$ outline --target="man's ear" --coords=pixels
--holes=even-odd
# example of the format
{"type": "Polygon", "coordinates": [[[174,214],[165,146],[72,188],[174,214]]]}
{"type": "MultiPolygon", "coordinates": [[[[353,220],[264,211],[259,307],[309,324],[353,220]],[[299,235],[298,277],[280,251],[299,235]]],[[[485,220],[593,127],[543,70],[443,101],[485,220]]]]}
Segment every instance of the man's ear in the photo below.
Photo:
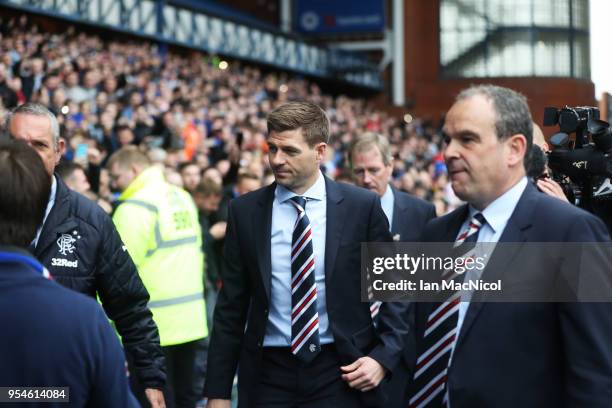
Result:
{"type": "Polygon", "coordinates": [[[61,158],[64,154],[66,149],[65,141],[61,136],[58,140],[56,152],[56,165],[58,164],[61,158]]]}
{"type": "Polygon", "coordinates": [[[508,163],[510,166],[514,166],[524,161],[525,156],[527,148],[527,141],[526,137],[522,134],[516,134],[509,137],[506,143],[509,152],[508,159],[508,163]]]}
{"type": "Polygon", "coordinates": [[[316,157],[317,161],[321,162],[324,160],[327,149],[327,144],[323,142],[316,144],[315,147],[316,157]]]}

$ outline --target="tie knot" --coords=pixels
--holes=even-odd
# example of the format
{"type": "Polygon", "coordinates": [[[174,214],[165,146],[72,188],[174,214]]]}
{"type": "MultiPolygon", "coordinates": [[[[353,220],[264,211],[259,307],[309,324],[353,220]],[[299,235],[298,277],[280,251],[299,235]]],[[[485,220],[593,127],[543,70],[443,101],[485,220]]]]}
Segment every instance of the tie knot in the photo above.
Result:
{"type": "Polygon", "coordinates": [[[302,212],[305,211],[306,200],[304,197],[300,196],[295,196],[290,199],[298,211],[298,212],[302,212]]]}
{"type": "Polygon", "coordinates": [[[473,217],[471,222],[473,223],[475,227],[479,229],[480,228],[487,223],[485,217],[481,214],[483,213],[476,213],[473,217]]]}

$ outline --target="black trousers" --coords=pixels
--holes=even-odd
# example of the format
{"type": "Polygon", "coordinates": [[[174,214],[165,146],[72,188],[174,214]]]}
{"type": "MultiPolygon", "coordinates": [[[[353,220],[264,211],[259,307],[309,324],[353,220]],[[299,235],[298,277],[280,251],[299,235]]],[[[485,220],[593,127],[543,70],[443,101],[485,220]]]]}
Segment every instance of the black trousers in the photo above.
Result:
{"type": "Polygon", "coordinates": [[[167,377],[166,386],[163,391],[167,408],[194,408],[195,404],[198,399],[194,386],[194,381],[195,369],[194,363],[198,341],[194,341],[177,345],[162,347],[166,359],[167,377]]]}
{"type": "Polygon", "coordinates": [[[333,345],[324,345],[318,356],[311,362],[307,364],[300,361],[292,355],[289,348],[264,348],[259,381],[254,387],[254,407],[261,408],[329,408],[362,407],[358,392],[352,389],[342,380],[340,367],[341,363],[333,345]]]}

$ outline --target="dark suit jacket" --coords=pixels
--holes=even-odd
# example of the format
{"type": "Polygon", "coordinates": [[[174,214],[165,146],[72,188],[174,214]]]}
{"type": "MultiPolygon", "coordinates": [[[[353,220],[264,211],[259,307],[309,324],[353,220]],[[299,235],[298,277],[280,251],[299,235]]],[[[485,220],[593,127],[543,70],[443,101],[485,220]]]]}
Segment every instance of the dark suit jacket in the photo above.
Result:
{"type": "MultiPolygon", "coordinates": [[[[417,242],[421,237],[427,223],[436,216],[435,208],[432,204],[391,187],[394,195],[393,219],[391,226],[391,233],[395,241],[404,242],[417,242]]],[[[413,305],[405,304],[396,304],[389,307],[398,307],[398,313],[405,313],[409,319],[410,330],[406,338],[401,362],[396,368],[395,372],[386,386],[389,398],[386,407],[391,408],[403,408],[408,407],[407,395],[407,389],[413,374],[413,363],[416,359],[416,346],[414,332],[414,314],[413,305]]]]}
{"type": "MultiPolygon", "coordinates": [[[[609,407],[612,400],[612,303],[492,303],[472,301],[462,325],[449,370],[448,384],[452,408],[505,407],[609,407]]],[[[529,183],[498,242],[587,242],[610,241],[604,223],[591,214],[539,192],[529,183]]],[[[449,214],[433,220],[426,226],[424,241],[453,242],[468,214],[466,205],[449,214]]],[[[499,255],[494,252],[481,277],[486,280],[510,272],[524,261],[517,257],[499,255]]],[[[416,307],[417,325],[417,341],[421,341],[427,318],[432,309],[433,304],[417,303],[416,307]]]]}
{"type": "MultiPolygon", "coordinates": [[[[228,264],[215,310],[213,330],[211,337],[205,393],[208,398],[230,398],[235,369],[239,363],[239,405],[249,407],[249,398],[256,390],[263,343],[268,318],[271,284],[271,217],[276,183],[230,201],[225,252],[225,258],[228,264]]],[[[380,312],[380,322],[375,330],[370,316],[369,303],[361,301],[360,242],[390,241],[387,221],[376,194],[347,184],[333,182],[326,177],[327,213],[325,262],[327,311],[336,349],[343,364],[350,363],[367,354],[391,371],[400,358],[403,340],[408,330],[406,318],[383,306],[380,312]]],[[[381,404],[380,389],[361,394],[365,405],[376,406],[381,404]]]]}
{"type": "MultiPolygon", "coordinates": [[[[422,235],[426,225],[430,220],[436,217],[435,207],[430,203],[403,192],[391,187],[394,195],[394,201],[393,220],[391,224],[391,233],[395,241],[404,242],[418,242],[422,235]]],[[[415,354],[414,333],[409,333],[406,342],[403,354],[404,360],[409,367],[416,357],[415,354]]],[[[407,384],[406,378],[393,380],[407,384]]],[[[403,376],[411,377],[411,371],[402,373],[403,376]]],[[[413,315],[409,321],[413,324],[413,315]]],[[[400,305],[403,307],[410,307],[407,305],[400,305]]]]}
{"type": "Polygon", "coordinates": [[[393,192],[394,198],[393,219],[391,223],[391,233],[395,240],[402,242],[417,242],[420,238],[425,226],[429,220],[436,217],[435,208],[432,204],[391,187],[393,192]]]}

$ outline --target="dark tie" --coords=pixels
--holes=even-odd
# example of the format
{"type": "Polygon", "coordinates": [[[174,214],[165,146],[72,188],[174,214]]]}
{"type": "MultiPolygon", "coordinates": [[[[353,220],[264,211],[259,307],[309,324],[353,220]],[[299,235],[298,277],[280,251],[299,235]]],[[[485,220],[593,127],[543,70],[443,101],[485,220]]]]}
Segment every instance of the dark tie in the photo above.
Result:
{"type": "Polygon", "coordinates": [[[305,362],[311,362],[320,351],[319,332],[319,319],[317,309],[317,291],[315,279],[315,263],[312,239],[312,228],[305,212],[306,199],[296,195],[291,201],[297,211],[298,216],[293,230],[291,256],[291,279],[292,301],[291,324],[291,351],[299,359],[305,362]]]}
{"type": "MultiPolygon", "coordinates": [[[[415,408],[434,407],[439,408],[448,404],[446,389],[447,374],[450,356],[458,334],[457,324],[461,292],[452,290],[446,301],[435,305],[432,313],[428,316],[427,325],[419,351],[414,377],[414,388],[416,392],[409,401],[409,408],[415,408]]],[[[477,213],[473,217],[465,231],[460,234],[454,244],[453,253],[454,257],[469,256],[477,241],[480,228],[487,223],[481,213],[477,213]]],[[[442,278],[446,280],[453,279],[463,279],[463,277],[456,274],[452,270],[443,272],[442,278]]]]}

